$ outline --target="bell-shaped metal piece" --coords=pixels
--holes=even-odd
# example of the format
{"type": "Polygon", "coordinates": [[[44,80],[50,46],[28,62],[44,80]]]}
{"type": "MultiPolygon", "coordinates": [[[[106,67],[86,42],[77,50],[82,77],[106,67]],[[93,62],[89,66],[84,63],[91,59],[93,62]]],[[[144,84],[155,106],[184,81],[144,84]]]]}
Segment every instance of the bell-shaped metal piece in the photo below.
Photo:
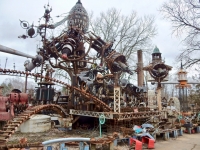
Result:
{"type": "Polygon", "coordinates": [[[83,33],[86,33],[88,29],[89,25],[89,19],[88,14],[84,7],[82,5],[81,1],[79,0],[78,1],[74,7],[73,7],[69,13],[68,18],[68,27],[75,26],[82,30],[83,33]]]}

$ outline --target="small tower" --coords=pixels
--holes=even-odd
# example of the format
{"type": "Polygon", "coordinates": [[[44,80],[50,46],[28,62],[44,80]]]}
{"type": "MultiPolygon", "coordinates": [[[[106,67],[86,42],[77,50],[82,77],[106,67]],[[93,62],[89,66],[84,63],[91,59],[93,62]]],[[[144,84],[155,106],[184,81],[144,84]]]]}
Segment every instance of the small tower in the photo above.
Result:
{"type": "Polygon", "coordinates": [[[151,79],[152,83],[157,82],[157,88],[156,90],[157,96],[156,96],[158,108],[159,112],[162,108],[161,103],[161,88],[162,90],[161,82],[166,81],[166,77],[168,76],[169,72],[172,68],[171,66],[165,64],[165,63],[162,59],[161,54],[158,48],[156,47],[155,47],[152,54],[152,61],[148,66],[144,67],[143,66],[143,70],[148,71],[148,72],[152,78],[151,79]]]}
{"type": "Polygon", "coordinates": [[[158,46],[156,46],[153,51],[152,56],[152,61],[148,66],[144,67],[143,66],[143,70],[148,71],[151,77],[151,81],[159,82],[158,83],[158,88],[162,87],[161,86],[161,82],[166,81],[166,77],[168,76],[169,72],[172,68],[171,66],[165,64],[165,61],[163,61],[161,55],[160,50],[156,47],[158,46]]]}
{"type": "Polygon", "coordinates": [[[163,61],[162,60],[161,54],[158,48],[156,47],[158,46],[156,46],[153,51],[152,56],[152,63],[159,62],[163,61]]]}
{"type": "Polygon", "coordinates": [[[176,88],[180,89],[179,90],[179,98],[181,107],[181,111],[188,111],[188,105],[187,96],[187,92],[188,88],[191,88],[191,85],[187,83],[187,73],[183,68],[182,61],[181,63],[181,67],[177,74],[178,76],[178,80],[179,84],[175,86],[177,87],[176,88]]]}
{"type": "Polygon", "coordinates": [[[178,76],[178,81],[180,86],[186,86],[187,84],[187,73],[183,68],[182,61],[181,63],[181,67],[177,74],[178,76]]]}

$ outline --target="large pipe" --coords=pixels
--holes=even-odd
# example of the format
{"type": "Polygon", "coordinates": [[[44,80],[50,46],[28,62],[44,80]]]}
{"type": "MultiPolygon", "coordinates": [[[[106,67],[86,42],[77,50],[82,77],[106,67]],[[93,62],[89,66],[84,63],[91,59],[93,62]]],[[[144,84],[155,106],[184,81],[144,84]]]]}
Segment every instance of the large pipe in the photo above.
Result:
{"type": "Polygon", "coordinates": [[[58,139],[54,139],[42,142],[43,145],[47,145],[57,143],[73,142],[89,142],[90,140],[90,138],[60,138],[58,139]]]}
{"type": "Polygon", "coordinates": [[[32,58],[35,59],[35,56],[32,56],[19,51],[15,50],[11,48],[6,47],[2,45],[0,45],[0,52],[3,52],[16,55],[28,58],[32,58]]]}

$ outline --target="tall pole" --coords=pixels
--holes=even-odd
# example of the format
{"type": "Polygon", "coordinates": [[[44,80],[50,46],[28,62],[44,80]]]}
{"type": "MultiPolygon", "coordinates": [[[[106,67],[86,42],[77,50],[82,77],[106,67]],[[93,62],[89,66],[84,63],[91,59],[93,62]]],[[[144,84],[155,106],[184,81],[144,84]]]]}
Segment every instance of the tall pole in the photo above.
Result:
{"type": "Polygon", "coordinates": [[[161,99],[161,89],[163,88],[159,87],[157,89],[157,95],[156,99],[157,97],[157,102],[158,110],[161,111],[162,110],[161,99]]]}
{"type": "Polygon", "coordinates": [[[183,106],[183,111],[185,111],[185,99],[184,95],[185,95],[184,91],[184,87],[182,87],[182,94],[183,106]]]}
{"type": "Polygon", "coordinates": [[[144,82],[143,66],[143,59],[142,50],[138,50],[137,53],[138,60],[137,67],[137,73],[138,77],[137,75],[138,79],[138,86],[142,87],[144,82]]]}
{"type": "Polygon", "coordinates": [[[188,105],[187,92],[187,86],[186,88],[186,110],[188,113],[188,105]]]}
{"type": "Polygon", "coordinates": [[[25,86],[24,91],[26,94],[27,90],[27,81],[28,75],[26,73],[25,80],[25,86]]]}

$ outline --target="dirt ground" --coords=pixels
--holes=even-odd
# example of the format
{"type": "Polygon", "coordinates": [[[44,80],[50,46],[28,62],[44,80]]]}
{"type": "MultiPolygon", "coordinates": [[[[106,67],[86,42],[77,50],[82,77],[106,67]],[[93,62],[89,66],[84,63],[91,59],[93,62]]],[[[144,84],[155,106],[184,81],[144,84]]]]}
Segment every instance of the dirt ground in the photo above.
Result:
{"type": "MultiPolygon", "coordinates": [[[[92,137],[97,137],[99,136],[99,132],[97,131],[91,131],[91,132],[80,130],[76,130],[68,132],[59,131],[58,129],[51,129],[53,130],[43,133],[27,133],[23,134],[19,132],[14,134],[10,139],[8,143],[9,144],[14,144],[18,143],[21,138],[26,137],[28,143],[31,142],[36,142],[40,141],[41,142],[51,139],[69,137],[78,137],[76,136],[83,137],[89,137],[94,136],[92,137]]],[[[155,150],[200,150],[200,133],[194,134],[188,134],[184,133],[183,136],[179,136],[178,138],[170,138],[169,140],[165,141],[159,138],[157,138],[157,140],[155,144],[155,150]]],[[[121,142],[116,148],[115,146],[115,150],[129,150],[129,147],[128,142],[121,142]]],[[[105,149],[99,148],[99,150],[103,150],[105,149]]],[[[143,149],[146,149],[144,146],[143,147],[143,149]]],[[[75,149],[72,150],[76,150],[76,147],[75,149]]]]}
{"type": "Polygon", "coordinates": [[[200,133],[196,133],[198,134],[183,134],[183,136],[179,136],[179,137],[175,139],[173,138],[171,138],[167,141],[160,140],[155,143],[155,150],[200,150],[200,133]]]}

